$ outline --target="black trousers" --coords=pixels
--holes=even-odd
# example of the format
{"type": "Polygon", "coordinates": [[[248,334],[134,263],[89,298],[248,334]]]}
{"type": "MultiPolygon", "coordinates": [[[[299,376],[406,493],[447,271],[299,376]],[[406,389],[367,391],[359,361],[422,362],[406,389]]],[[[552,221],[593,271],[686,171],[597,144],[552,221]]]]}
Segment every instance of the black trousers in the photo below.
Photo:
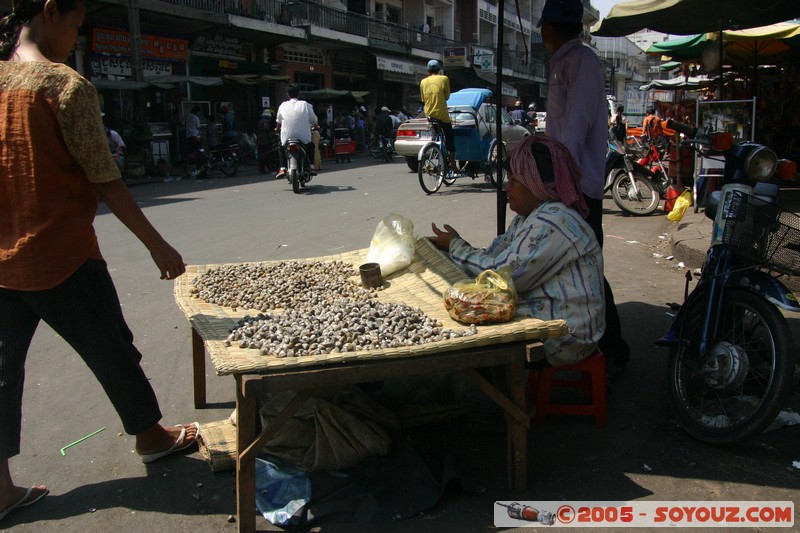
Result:
{"type": "MultiPolygon", "coordinates": [[[[606,308],[605,318],[606,324],[606,332],[599,342],[599,347],[608,361],[623,366],[630,360],[630,348],[622,337],[622,328],[611,288],[604,275],[604,288],[606,308]]],[[[589,209],[589,214],[586,220],[595,233],[602,249],[603,243],[602,216],[602,200],[594,199],[583,195],[589,209]]]]}
{"type": "Polygon", "coordinates": [[[141,433],[156,424],[162,416],[153,390],[139,363],[142,356],[133,344],[133,336],[124,319],[115,288],[104,261],[88,260],[68,279],[54,288],[40,291],[18,291],[0,288],[0,459],[6,459],[20,453],[21,409],[27,351],[40,320],[44,321],[76,350],[97,378],[121,419],[126,433],[133,435],[141,433]]]}

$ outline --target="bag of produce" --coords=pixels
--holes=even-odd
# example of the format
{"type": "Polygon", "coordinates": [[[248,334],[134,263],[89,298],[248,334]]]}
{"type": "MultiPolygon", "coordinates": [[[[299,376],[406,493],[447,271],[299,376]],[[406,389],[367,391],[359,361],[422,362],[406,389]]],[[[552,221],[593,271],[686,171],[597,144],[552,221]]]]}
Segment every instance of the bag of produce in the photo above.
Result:
{"type": "Polygon", "coordinates": [[[465,324],[481,324],[505,322],[510,320],[515,316],[517,295],[512,281],[510,268],[504,268],[497,272],[490,270],[485,270],[473,281],[466,281],[457,282],[446,291],[444,297],[445,307],[452,319],[465,324]]]}

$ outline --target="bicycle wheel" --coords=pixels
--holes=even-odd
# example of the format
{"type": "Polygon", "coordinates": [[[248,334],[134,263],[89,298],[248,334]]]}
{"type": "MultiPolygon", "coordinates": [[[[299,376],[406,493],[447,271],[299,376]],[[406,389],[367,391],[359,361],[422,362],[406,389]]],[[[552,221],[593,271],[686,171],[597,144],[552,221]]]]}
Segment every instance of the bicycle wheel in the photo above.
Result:
{"type": "Polygon", "coordinates": [[[636,182],[638,193],[633,190],[631,180],[626,171],[621,169],[615,178],[611,189],[612,195],[616,204],[625,212],[632,215],[648,215],[655,211],[658,207],[661,198],[657,189],[649,178],[635,170],[633,171],[633,175],[636,182]]]}
{"type": "Polygon", "coordinates": [[[442,152],[438,145],[429,145],[424,150],[422,158],[419,162],[418,169],[419,182],[423,190],[428,194],[432,194],[439,190],[442,184],[446,166],[442,152]]]}
{"type": "Polygon", "coordinates": [[[699,344],[704,312],[703,305],[697,302],[689,309],[679,332],[680,343],[671,350],[669,362],[669,394],[672,407],[682,427],[696,439],[712,444],[728,444],[740,442],[759,433],[773,421],[785,402],[791,390],[794,368],[793,341],[787,322],[775,306],[757,294],[741,289],[729,289],[723,294],[724,304],[719,316],[720,324],[718,339],[711,345],[709,355],[704,362],[697,359],[696,352],[699,344]]]}
{"type": "MultiPolygon", "coordinates": [[[[497,160],[498,154],[497,143],[493,142],[490,147],[490,151],[491,155],[489,156],[488,161],[484,162],[484,167],[485,179],[494,186],[497,187],[497,180],[495,176],[497,165],[497,160]]],[[[506,158],[507,154],[504,145],[499,152],[503,160],[506,158]]],[[[500,180],[502,182],[502,175],[500,180]]]]}

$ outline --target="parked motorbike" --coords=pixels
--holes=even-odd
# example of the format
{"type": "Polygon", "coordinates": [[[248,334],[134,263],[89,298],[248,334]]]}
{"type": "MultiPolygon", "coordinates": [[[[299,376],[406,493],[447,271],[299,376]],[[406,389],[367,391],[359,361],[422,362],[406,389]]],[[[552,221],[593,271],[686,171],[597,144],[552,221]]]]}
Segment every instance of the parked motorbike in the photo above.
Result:
{"type": "Polygon", "coordinates": [[[657,209],[661,199],[661,195],[666,193],[668,182],[662,192],[661,183],[656,184],[654,172],[639,162],[634,154],[628,151],[625,143],[609,136],[605,168],[606,181],[604,190],[611,193],[616,204],[626,213],[633,215],[648,215],[657,209]]]}
{"type": "Polygon", "coordinates": [[[239,161],[236,144],[222,144],[212,150],[198,149],[187,155],[184,161],[184,171],[187,176],[196,179],[203,177],[212,177],[218,173],[227,177],[233,177],[238,173],[239,161]]]}
{"type": "Polygon", "coordinates": [[[304,144],[298,139],[289,138],[286,142],[284,147],[287,165],[286,177],[291,184],[294,193],[300,193],[301,189],[312,179],[312,174],[310,168],[310,162],[307,155],[304,144]]]}
{"type": "Polygon", "coordinates": [[[667,156],[670,144],[668,140],[664,137],[655,140],[644,137],[640,140],[634,137],[632,137],[641,148],[640,156],[637,162],[652,172],[653,176],[651,180],[656,186],[661,195],[665,196],[671,184],[671,180],[663,163],[668,160],[667,156]]]}
{"type": "Polygon", "coordinates": [[[683,143],[702,153],[704,157],[724,156],[723,189],[711,193],[705,212],[714,222],[711,243],[697,286],[689,293],[690,272],[687,277],[684,303],[679,306],[669,331],[657,344],[670,347],[668,382],[670,402],[681,426],[692,436],[707,443],[721,445],[743,441],[763,431],[775,418],[790,393],[795,369],[795,345],[786,320],[776,307],[798,312],[800,305],[792,293],[777,279],[776,274],[800,275],[800,217],[773,204],[779,189],[776,183],[764,183],[775,175],[786,178],[793,175],[797,167],[791,161],[778,162],[776,154],[765,146],[749,142],[733,143],[730,133],[716,133],[710,138],[696,138],[697,129],[670,120],[667,126],[689,137],[683,143]]]}

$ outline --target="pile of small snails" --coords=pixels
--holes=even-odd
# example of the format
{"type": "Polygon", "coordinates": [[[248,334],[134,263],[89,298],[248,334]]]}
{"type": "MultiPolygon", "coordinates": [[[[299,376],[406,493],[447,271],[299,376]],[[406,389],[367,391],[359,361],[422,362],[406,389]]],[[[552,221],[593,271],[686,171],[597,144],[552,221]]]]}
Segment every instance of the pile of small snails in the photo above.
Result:
{"type": "Polygon", "coordinates": [[[241,348],[257,349],[261,355],[271,355],[279,357],[295,357],[419,345],[437,341],[473,335],[478,332],[474,324],[464,330],[444,329],[442,323],[425,315],[421,310],[404,304],[379,302],[375,300],[357,302],[352,300],[340,299],[327,306],[288,309],[281,314],[267,314],[261,313],[254,317],[248,316],[238,321],[225,342],[226,346],[236,345],[241,348]]]}
{"type": "Polygon", "coordinates": [[[193,280],[192,296],[223,307],[250,309],[265,311],[303,306],[322,306],[342,298],[363,301],[373,297],[373,291],[364,288],[349,278],[357,275],[356,270],[350,265],[341,261],[319,262],[284,261],[277,263],[250,263],[222,266],[211,269],[193,280]]]}

